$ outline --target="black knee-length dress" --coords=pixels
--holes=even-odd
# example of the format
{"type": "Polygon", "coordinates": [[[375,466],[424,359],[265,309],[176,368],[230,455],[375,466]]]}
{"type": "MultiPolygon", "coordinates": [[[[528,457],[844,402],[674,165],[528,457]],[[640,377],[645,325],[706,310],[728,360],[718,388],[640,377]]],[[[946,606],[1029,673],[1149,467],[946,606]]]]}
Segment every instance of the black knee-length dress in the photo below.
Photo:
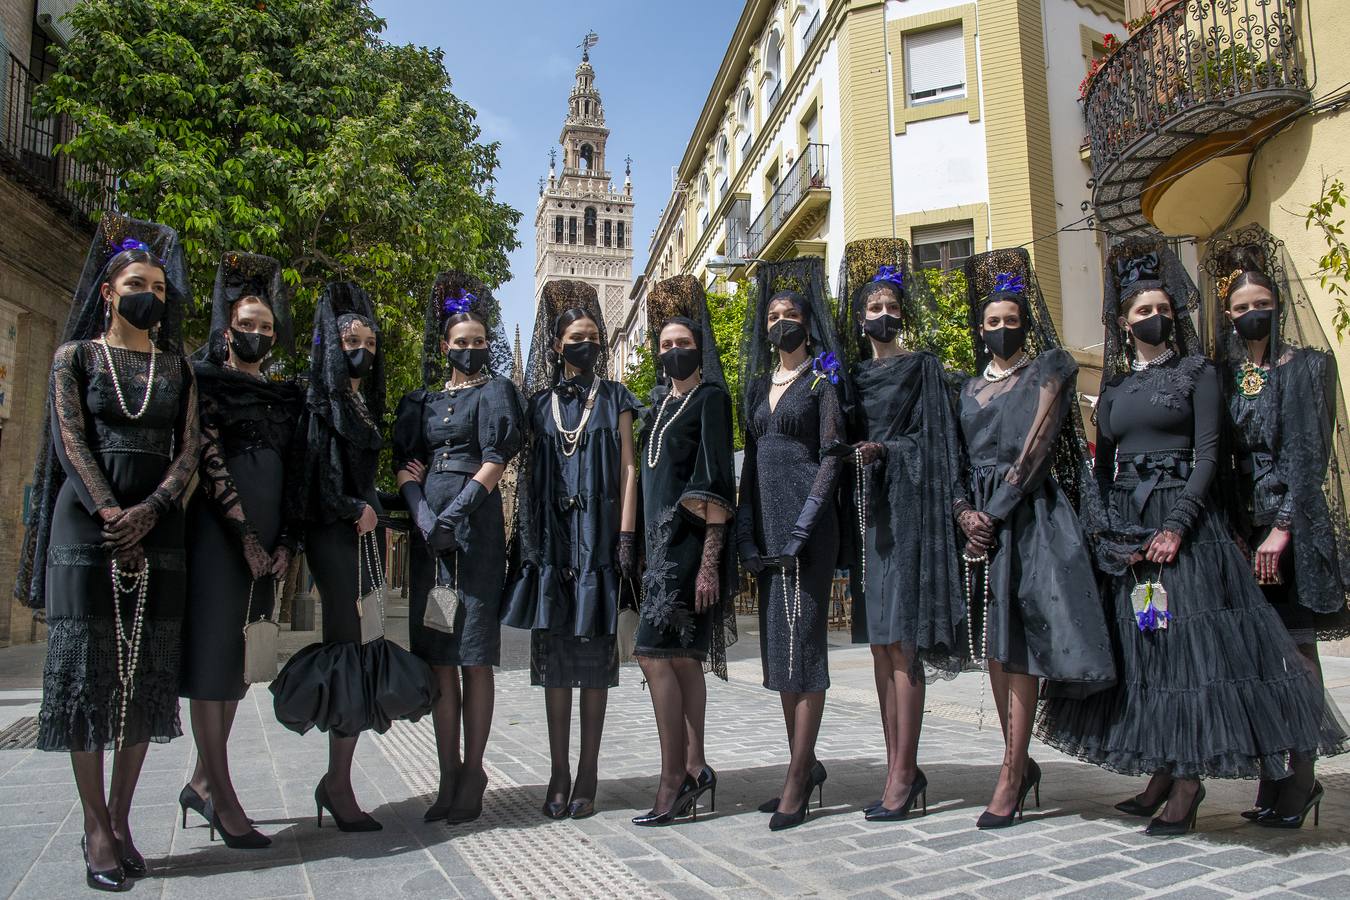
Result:
{"type": "MultiPolygon", "coordinates": [[[[506,535],[501,493],[495,487],[483,503],[455,527],[457,550],[434,555],[416,528],[412,529],[409,623],[411,651],[432,666],[494,666],[500,662],[500,613],[506,578],[506,535]],[[441,584],[457,586],[462,594],[453,634],[427,628],[423,623],[429,593],[436,582],[438,566],[441,584]]],[[[495,376],[483,384],[454,392],[414,390],[402,399],[395,419],[393,457],[396,471],[412,459],[427,465],[424,494],[433,514],[445,512],[484,463],[508,464],[519,450],[522,439],[521,414],[517,391],[508,380],[495,376]]]]}
{"type": "Polygon", "coordinates": [[[769,404],[769,378],[763,378],[750,387],[752,395],[737,515],[739,535],[748,534],[765,563],[778,560],[809,497],[821,503],[809,540],[795,563],[782,568],[771,564],[759,577],[760,642],[765,689],[805,693],[828,689],[827,630],[830,596],[839,550],[840,524],[834,495],[842,458],[824,453],[842,440],[844,433],[841,409],[835,385],[808,372],[788,386],[772,410],[769,404]]]}
{"type": "Polygon", "coordinates": [[[296,505],[286,503],[289,483],[298,477],[297,466],[303,464],[303,437],[296,433],[302,400],[294,382],[274,382],[234,370],[207,359],[194,364],[199,393],[202,445],[199,485],[187,507],[187,549],[189,584],[184,622],[180,697],[214,701],[234,701],[245,696],[243,623],[273,615],[275,582],[270,575],[254,580],[241,548],[246,536],[271,555],[282,543],[296,550],[304,526],[296,505]]]}
{"type": "MultiPolygon", "coordinates": [[[[55,352],[50,393],[53,446],[66,476],[55,503],[46,560],[46,610],[49,629],[37,747],[53,751],[98,751],[119,742],[126,747],[148,741],[165,742],[181,734],[178,707],[179,662],[186,573],[181,498],[196,467],[199,435],[194,381],[188,361],[178,354],[154,353],[154,380],[148,378],[152,354],[103,346],[94,340],[64,344],[55,352]],[[125,510],[146,500],[163,508],[156,524],[141,542],[150,571],[139,652],[125,696],[118,676],[117,623],[109,555],[103,548],[101,509],[119,507],[125,510]],[[114,378],[130,408],[135,412],[150,389],[143,415],[132,419],[119,402],[114,378]]],[[[123,633],[132,634],[136,596],[118,592],[123,633]]]]}

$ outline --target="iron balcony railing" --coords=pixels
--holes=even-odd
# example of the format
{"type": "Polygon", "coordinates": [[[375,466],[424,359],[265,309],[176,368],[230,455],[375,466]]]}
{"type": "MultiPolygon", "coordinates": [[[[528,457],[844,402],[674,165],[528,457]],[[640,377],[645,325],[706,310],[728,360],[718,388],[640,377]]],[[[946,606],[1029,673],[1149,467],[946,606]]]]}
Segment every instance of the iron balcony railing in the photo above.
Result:
{"type": "Polygon", "coordinates": [[[782,84],[781,79],[776,81],[769,95],[768,102],[768,111],[772,111],[776,106],[781,96],[782,88],[782,84]]]}
{"type": "Polygon", "coordinates": [[[1184,0],[1149,21],[1106,60],[1088,87],[1083,101],[1095,176],[1134,152],[1132,148],[1162,133],[1186,142],[1215,132],[1238,131],[1272,110],[1307,96],[1308,84],[1298,25],[1298,0],[1184,0]],[[1264,102],[1252,95],[1266,95],[1264,102]]]}
{"type": "Polygon", "coordinates": [[[95,166],[79,162],[56,150],[57,145],[69,140],[76,131],[67,116],[40,118],[33,111],[33,94],[39,84],[24,65],[9,52],[2,56],[5,67],[3,93],[0,97],[0,117],[4,118],[0,141],[7,168],[16,169],[25,180],[66,213],[86,221],[91,213],[104,205],[108,177],[103,170],[95,166]],[[92,192],[80,188],[80,184],[96,186],[92,192]]]}
{"type": "Polygon", "coordinates": [[[758,257],[768,243],[811,190],[828,187],[827,174],[828,146],[823,144],[813,143],[806,145],[801,155],[788,171],[749,228],[748,258],[758,257]]]}
{"type": "Polygon", "coordinates": [[[811,21],[806,28],[804,32],[802,45],[804,51],[810,48],[819,32],[821,26],[822,14],[821,10],[817,10],[811,21]]]}
{"type": "Polygon", "coordinates": [[[742,259],[747,257],[749,250],[750,204],[749,197],[740,197],[730,202],[725,220],[725,253],[729,258],[742,259]]]}

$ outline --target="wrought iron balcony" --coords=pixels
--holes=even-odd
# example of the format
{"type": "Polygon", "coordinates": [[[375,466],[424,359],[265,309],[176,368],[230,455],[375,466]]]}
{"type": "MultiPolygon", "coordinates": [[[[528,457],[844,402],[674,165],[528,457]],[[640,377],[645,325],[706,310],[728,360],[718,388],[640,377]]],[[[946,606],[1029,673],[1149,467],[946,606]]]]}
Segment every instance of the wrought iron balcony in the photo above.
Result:
{"type": "Polygon", "coordinates": [[[822,18],[822,11],[818,9],[812,19],[804,31],[802,43],[803,53],[811,47],[820,30],[822,18]]]}
{"type": "Polygon", "coordinates": [[[56,146],[74,136],[75,128],[66,116],[40,118],[33,112],[33,94],[39,84],[24,65],[11,54],[5,53],[2,58],[5,66],[3,92],[0,96],[0,115],[3,119],[3,129],[0,133],[0,160],[5,170],[11,172],[60,212],[83,224],[88,222],[92,212],[103,207],[108,177],[104,170],[77,161],[56,151],[56,146]],[[92,186],[92,190],[81,189],[81,185],[92,186]]]}
{"type": "Polygon", "coordinates": [[[795,233],[814,218],[815,214],[828,206],[830,194],[827,175],[828,145],[812,143],[807,145],[768,200],[764,208],[750,225],[746,258],[766,257],[794,237],[795,233]]]}
{"type": "Polygon", "coordinates": [[[1141,201],[1159,178],[1173,173],[1169,163],[1201,142],[1213,142],[1216,148],[1237,146],[1283,113],[1309,102],[1310,94],[1299,30],[1299,0],[1185,0],[1156,16],[1107,57],[1085,91],[1084,110],[1091,150],[1093,202],[1101,225],[1114,232],[1129,233],[1153,227],[1141,201]]]}

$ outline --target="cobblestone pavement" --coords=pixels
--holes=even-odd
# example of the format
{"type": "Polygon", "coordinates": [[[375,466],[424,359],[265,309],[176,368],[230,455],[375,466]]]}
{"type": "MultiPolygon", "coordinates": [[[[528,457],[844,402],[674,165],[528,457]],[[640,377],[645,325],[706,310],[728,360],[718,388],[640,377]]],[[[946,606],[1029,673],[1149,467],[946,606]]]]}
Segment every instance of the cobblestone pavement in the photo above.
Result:
{"type": "MultiPolygon", "coordinates": [[[[980,832],[973,827],[996,777],[1002,746],[986,689],[974,674],[931,687],[919,759],[929,779],[928,813],[898,824],[866,823],[858,809],[876,796],[883,778],[883,758],[868,650],[840,644],[831,655],[832,678],[818,752],[829,771],[823,806],[800,828],[772,835],[754,806],[777,793],[787,755],[777,698],[760,687],[756,634],[744,627],[729,685],[710,680],[708,748],[720,778],[716,812],[703,808],[696,823],[643,831],[627,820],[650,807],[657,769],[657,743],[650,705],[636,669],[626,666],[610,702],[596,817],[553,823],[538,813],[549,768],[541,691],[529,687],[518,632],[507,639],[506,668],[498,674],[496,718],[488,754],[491,780],[482,820],[467,826],[425,825],[420,819],[434,789],[434,748],[430,718],[360,742],[355,775],[358,795],[386,829],[375,835],[348,835],[314,825],[312,790],[325,765],[326,741],[318,732],[300,738],[275,724],[267,691],[255,687],[241,705],[231,750],[235,780],[245,806],[275,844],[262,852],[231,851],[209,838],[199,818],[181,830],[175,799],[194,761],[190,737],[151,749],[137,795],[134,831],[156,874],[132,889],[142,897],[680,897],[848,896],[1093,897],[1350,897],[1350,761],[1327,760],[1320,769],[1328,793],[1319,828],[1276,833],[1240,823],[1254,788],[1250,783],[1210,782],[1197,833],[1170,842],[1143,837],[1141,820],[1123,820],[1110,806],[1142,785],[1033,746],[1044,773],[1040,809],[1031,809],[1022,825],[1000,832],[980,832]]],[[[67,897],[85,894],[79,848],[80,818],[66,756],[27,750],[0,750],[0,896],[67,897]]],[[[0,692],[0,726],[36,712],[37,691],[30,685],[0,692]]],[[[1327,659],[1328,688],[1350,710],[1350,660],[1327,659]]],[[[0,684],[14,686],[24,659],[0,649],[0,684]]]]}

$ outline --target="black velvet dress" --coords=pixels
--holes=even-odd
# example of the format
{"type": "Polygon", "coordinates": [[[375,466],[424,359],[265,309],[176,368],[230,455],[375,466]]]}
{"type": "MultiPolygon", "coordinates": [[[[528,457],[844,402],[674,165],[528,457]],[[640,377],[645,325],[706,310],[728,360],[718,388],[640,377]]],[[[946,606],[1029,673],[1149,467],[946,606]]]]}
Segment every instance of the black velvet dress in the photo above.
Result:
{"type": "Polygon", "coordinates": [[[298,476],[297,467],[303,464],[302,436],[296,434],[301,398],[294,382],[272,382],[204,360],[194,364],[199,394],[202,444],[199,485],[187,507],[188,598],[184,621],[180,696],[197,700],[232,701],[241,699],[248,688],[243,679],[244,623],[273,615],[275,581],[268,575],[255,582],[243,555],[242,540],[248,533],[270,554],[283,543],[295,551],[304,525],[296,505],[287,504],[287,485],[298,476]]]}
{"type": "MultiPolygon", "coordinates": [[[[857,400],[851,416],[853,439],[884,444],[887,454],[867,467],[864,484],[866,497],[865,588],[854,601],[854,639],[877,645],[900,644],[913,659],[915,670],[951,676],[960,671],[966,653],[965,616],[952,506],[961,495],[958,428],[941,362],[931,353],[915,352],[858,363],[851,372],[857,400]]],[[[851,457],[844,458],[844,465],[855,466],[851,457]]]]}
{"type": "Polygon", "coordinates": [[[430,710],[439,693],[434,675],[425,662],[385,638],[362,644],[358,598],[375,589],[380,577],[362,551],[381,555],[378,530],[358,538],[356,526],[365,504],[382,513],[374,483],[381,443],[378,430],[356,393],[345,392],[342,397],[345,416],[340,433],[328,419],[311,409],[305,413],[306,469],[313,490],[306,500],[305,554],[322,602],[322,642],[309,645],[290,658],[271,685],[277,720],[300,735],[315,727],[342,737],[354,737],[364,730],[387,731],[395,719],[416,720],[430,710]]]}
{"type": "MultiPolygon", "coordinates": [[[[199,441],[195,387],[188,361],[180,355],[157,352],[151,397],[142,417],[130,419],[119,404],[112,381],[115,377],[130,408],[138,410],[147,390],[149,354],[109,347],[116,371],[110,371],[101,349],[93,340],[64,343],[55,353],[49,397],[54,448],[65,474],[54,508],[46,562],[46,614],[49,629],[37,747],[52,751],[99,751],[117,742],[122,694],[117,667],[117,631],[109,556],[103,548],[101,508],[130,508],[156,493],[168,508],[142,542],[150,573],[141,642],[121,736],[124,746],[179,737],[178,689],[182,620],[186,582],[183,516],[180,500],[196,467],[199,441]]],[[[118,594],[123,632],[131,635],[136,596],[118,594]]]]}
{"type": "Polygon", "coordinates": [[[701,613],[695,611],[695,584],[702,561],[706,527],[704,519],[692,513],[685,504],[703,502],[720,505],[731,516],[734,510],[735,484],[731,398],[720,384],[700,384],[688,398],[688,406],[677,414],[678,403],[672,401],[662,416],[659,403],[648,411],[639,444],[646,564],[634,656],[657,658],[687,658],[708,662],[713,671],[725,678],[726,618],[733,617],[737,574],[733,547],[727,542],[720,565],[719,602],[701,613]]]}
{"type": "Polygon", "coordinates": [[[1252,398],[1239,389],[1242,370],[1226,366],[1221,371],[1226,397],[1227,424],[1224,459],[1232,523],[1252,555],[1277,524],[1291,533],[1291,539],[1279,560],[1280,583],[1262,585],[1263,592],[1299,645],[1350,636],[1350,614],[1345,605],[1345,589],[1333,521],[1322,487],[1332,448],[1322,440],[1336,429],[1335,416],[1336,367],[1331,355],[1308,349],[1290,349],[1280,361],[1265,387],[1252,398]],[[1303,417],[1320,415],[1328,422],[1325,430],[1303,417]]]}
{"type": "Polygon", "coordinates": [[[618,685],[617,619],[623,585],[618,560],[618,540],[622,522],[622,447],[618,418],[625,412],[637,414],[642,405],[622,383],[601,379],[586,426],[577,446],[565,445],[554,419],[552,404],[556,393],[564,428],[576,428],[595,380],[593,376],[563,382],[530,398],[528,408],[531,436],[527,497],[532,509],[521,526],[532,528],[531,556],[513,576],[505,624],[532,629],[531,683],[549,688],[606,688],[618,685]]]}
{"type": "MultiPolygon", "coordinates": [[[[412,652],[432,666],[494,666],[500,662],[500,614],[506,579],[506,535],[501,492],[494,488],[483,503],[456,527],[457,549],[437,556],[430,549],[416,527],[411,530],[409,631],[412,652]],[[428,596],[436,582],[438,566],[441,584],[458,587],[462,595],[452,632],[448,634],[423,625],[428,596]]],[[[412,459],[427,465],[424,493],[431,511],[437,515],[447,509],[484,463],[508,464],[515,456],[522,443],[521,411],[516,390],[508,380],[496,376],[483,384],[453,393],[416,390],[403,397],[395,419],[393,456],[395,472],[412,459]]]]}
{"type": "Polygon", "coordinates": [[[1052,348],[1003,380],[991,382],[982,376],[970,378],[960,393],[959,412],[972,505],[996,520],[996,543],[983,570],[989,580],[988,607],[980,616],[982,578],[976,577],[971,622],[986,659],[1000,662],[1007,671],[1056,681],[1104,685],[1114,680],[1114,665],[1102,604],[1083,530],[1072,504],[1051,473],[1055,444],[1075,396],[1076,363],[1066,351],[1052,348]]]}
{"type": "Polygon", "coordinates": [[[827,628],[831,588],[838,557],[840,526],[835,494],[842,458],[824,453],[842,440],[845,431],[836,387],[808,373],[789,385],[771,411],[768,400],[769,378],[753,383],[737,517],[739,528],[746,529],[764,562],[777,563],[809,496],[821,501],[820,513],[802,554],[784,570],[772,563],[759,577],[759,611],[761,652],[765,689],[789,692],[814,692],[828,689],[827,628]]]}
{"type": "Polygon", "coordinates": [[[1115,531],[1142,537],[1166,529],[1183,535],[1177,559],[1165,566],[1143,561],[1110,578],[1107,601],[1118,676],[1116,686],[1084,698],[1052,697],[1043,702],[1037,733],[1048,745],[1121,774],[1142,775],[1162,769],[1179,778],[1280,778],[1286,776],[1290,751],[1310,756],[1339,751],[1345,739],[1315,680],[1229,535],[1226,521],[1208,491],[1215,475],[1221,398],[1215,368],[1199,357],[1181,357],[1105,385],[1099,399],[1096,469],[1115,531]],[[1148,631],[1140,629],[1130,597],[1137,580],[1161,579],[1171,617],[1168,628],[1148,631]]]}

